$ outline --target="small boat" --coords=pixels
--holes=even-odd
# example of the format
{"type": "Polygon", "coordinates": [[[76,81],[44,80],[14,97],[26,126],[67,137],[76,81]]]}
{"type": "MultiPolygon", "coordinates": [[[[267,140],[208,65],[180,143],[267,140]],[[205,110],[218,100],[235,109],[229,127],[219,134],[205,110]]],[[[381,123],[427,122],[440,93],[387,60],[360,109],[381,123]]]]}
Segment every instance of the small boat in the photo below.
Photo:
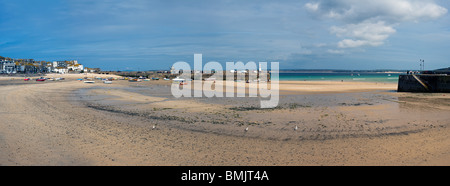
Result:
{"type": "Polygon", "coordinates": [[[172,80],[175,82],[182,82],[186,81],[186,80],[178,77],[172,80]]]}
{"type": "Polygon", "coordinates": [[[24,81],[30,81],[32,79],[30,78],[25,78],[24,81]]]}
{"type": "Polygon", "coordinates": [[[167,81],[171,79],[165,78],[163,79],[167,81]]]}
{"type": "Polygon", "coordinates": [[[80,78],[78,79],[77,80],[77,81],[81,81],[84,80],[80,78]]]}
{"type": "Polygon", "coordinates": [[[95,81],[84,81],[84,83],[95,83],[95,81]]]}
{"type": "Polygon", "coordinates": [[[105,84],[112,84],[112,81],[106,80],[102,82],[105,84]]]}
{"type": "Polygon", "coordinates": [[[130,79],[129,82],[138,82],[138,79],[130,79]]]}
{"type": "Polygon", "coordinates": [[[188,83],[186,82],[182,82],[178,85],[188,85],[188,83]]]}
{"type": "Polygon", "coordinates": [[[152,77],[152,80],[158,80],[160,79],[156,77],[152,77]]]}
{"type": "Polygon", "coordinates": [[[38,81],[42,81],[42,82],[46,80],[46,79],[42,77],[35,80],[38,81]]]}

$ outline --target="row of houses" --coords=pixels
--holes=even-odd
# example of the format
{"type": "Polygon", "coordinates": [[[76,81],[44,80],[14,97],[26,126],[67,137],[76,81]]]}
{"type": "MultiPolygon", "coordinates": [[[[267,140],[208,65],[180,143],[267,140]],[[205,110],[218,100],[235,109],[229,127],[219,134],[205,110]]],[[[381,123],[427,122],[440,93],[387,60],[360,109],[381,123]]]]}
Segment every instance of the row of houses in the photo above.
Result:
{"type": "Polygon", "coordinates": [[[13,59],[6,57],[0,56],[0,74],[11,74],[22,73],[26,74],[41,73],[58,73],[62,74],[69,73],[95,72],[100,69],[93,69],[85,67],[76,60],[68,61],[56,61],[52,62],[42,61],[36,61],[32,59],[13,59]]]}

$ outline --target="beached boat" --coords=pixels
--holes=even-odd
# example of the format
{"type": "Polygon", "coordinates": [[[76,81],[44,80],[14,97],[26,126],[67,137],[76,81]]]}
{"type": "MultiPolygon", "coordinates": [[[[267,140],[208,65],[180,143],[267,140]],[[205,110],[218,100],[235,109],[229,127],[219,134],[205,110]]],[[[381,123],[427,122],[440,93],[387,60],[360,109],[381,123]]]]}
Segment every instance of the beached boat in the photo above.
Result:
{"type": "Polygon", "coordinates": [[[37,79],[35,80],[37,81],[45,81],[46,79],[42,77],[37,79]]]}
{"type": "Polygon", "coordinates": [[[172,80],[175,82],[182,82],[186,81],[186,80],[178,77],[172,80]]]}
{"type": "Polygon", "coordinates": [[[95,81],[84,81],[84,83],[95,83],[95,81]]]}
{"type": "Polygon", "coordinates": [[[30,81],[32,79],[30,78],[25,78],[24,81],[30,81]]]}
{"type": "Polygon", "coordinates": [[[158,80],[160,79],[156,77],[152,77],[152,80],[158,80]]]}
{"type": "Polygon", "coordinates": [[[105,84],[112,84],[112,81],[106,80],[102,82],[105,84]]]}

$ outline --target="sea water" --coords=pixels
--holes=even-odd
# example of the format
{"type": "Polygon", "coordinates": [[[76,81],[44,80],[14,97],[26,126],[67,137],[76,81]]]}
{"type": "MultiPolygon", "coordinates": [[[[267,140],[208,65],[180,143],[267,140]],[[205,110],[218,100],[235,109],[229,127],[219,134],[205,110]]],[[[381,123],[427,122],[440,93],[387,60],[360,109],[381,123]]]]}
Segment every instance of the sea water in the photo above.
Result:
{"type": "Polygon", "coordinates": [[[399,75],[401,74],[395,73],[390,74],[386,73],[302,73],[293,72],[291,73],[285,73],[279,72],[279,80],[282,81],[333,81],[356,82],[373,82],[394,83],[398,83],[399,75]]]}

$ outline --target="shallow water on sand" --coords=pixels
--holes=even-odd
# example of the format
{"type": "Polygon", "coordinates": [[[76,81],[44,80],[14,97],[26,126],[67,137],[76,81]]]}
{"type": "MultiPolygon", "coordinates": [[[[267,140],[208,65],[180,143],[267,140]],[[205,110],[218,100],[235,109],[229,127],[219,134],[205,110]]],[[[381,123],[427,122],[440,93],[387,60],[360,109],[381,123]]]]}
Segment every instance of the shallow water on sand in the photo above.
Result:
{"type": "Polygon", "coordinates": [[[261,98],[174,98],[170,93],[170,85],[152,85],[152,86],[114,87],[94,87],[86,89],[80,89],[75,92],[74,100],[82,103],[94,109],[117,114],[123,114],[129,117],[140,117],[144,120],[161,125],[193,131],[235,136],[241,136],[279,140],[304,140],[325,139],[404,134],[412,133],[423,130],[432,125],[436,125],[447,117],[442,110],[433,109],[433,114],[422,114],[431,111],[424,107],[416,107],[412,108],[400,100],[405,99],[396,93],[388,91],[381,91],[298,95],[292,94],[280,95],[280,102],[276,108],[268,109],[260,109],[261,98]],[[243,132],[244,127],[251,127],[253,132],[243,132]],[[299,130],[293,130],[295,126],[299,130]]]}

